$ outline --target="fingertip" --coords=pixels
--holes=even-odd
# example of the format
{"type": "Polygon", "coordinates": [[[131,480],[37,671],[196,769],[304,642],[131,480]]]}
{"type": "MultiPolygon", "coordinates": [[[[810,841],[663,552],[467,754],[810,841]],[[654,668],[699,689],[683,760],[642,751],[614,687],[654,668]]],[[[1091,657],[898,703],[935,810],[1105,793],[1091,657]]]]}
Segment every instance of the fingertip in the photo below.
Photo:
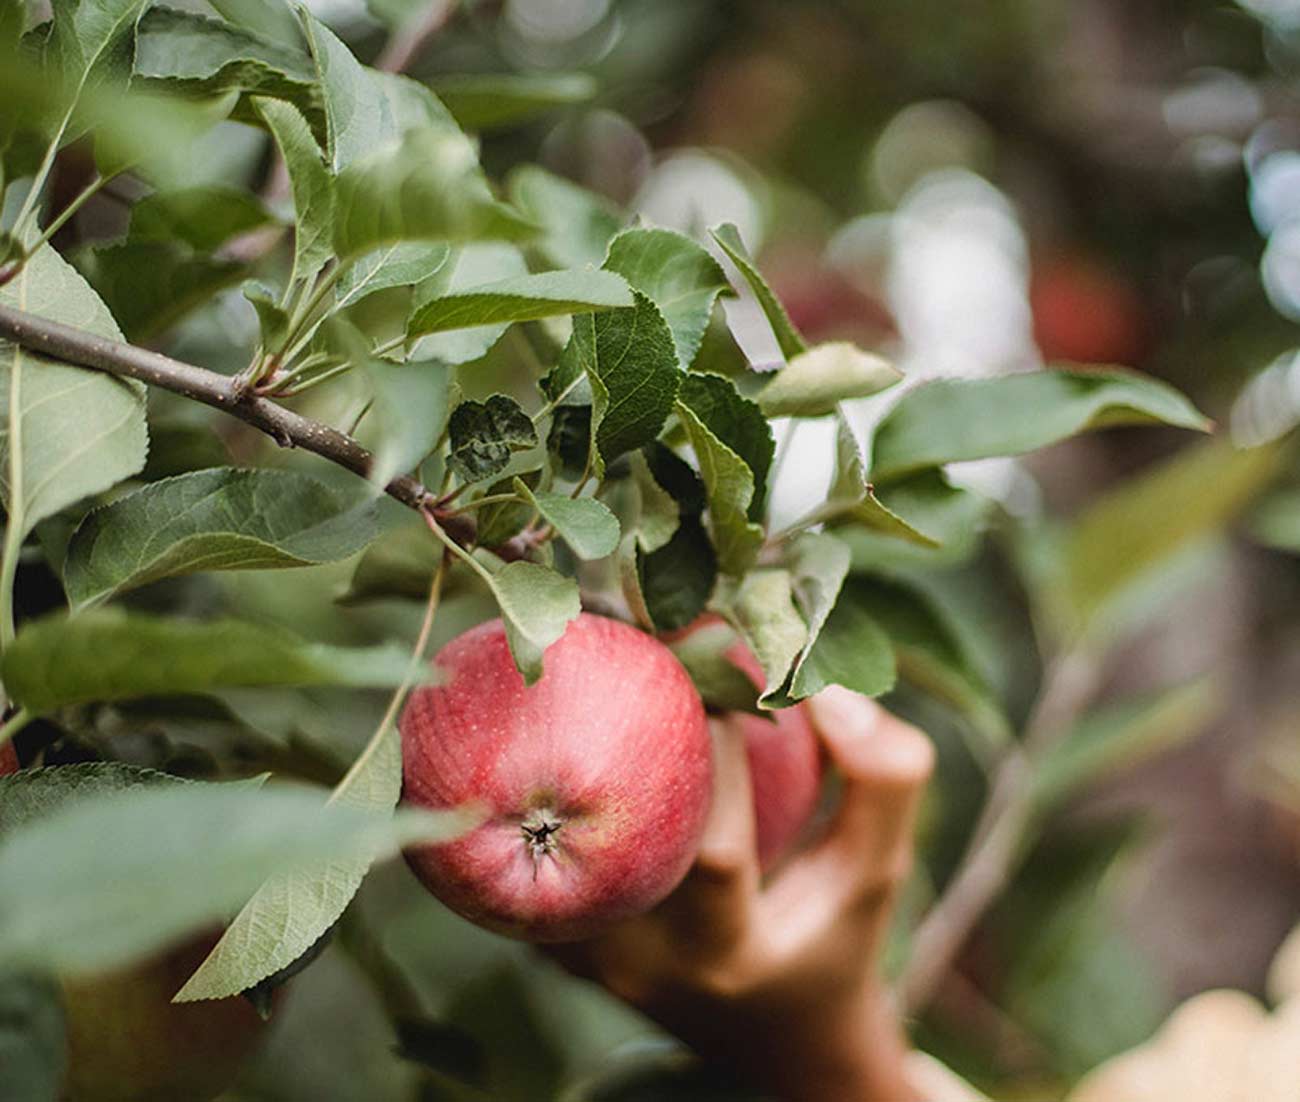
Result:
{"type": "Polygon", "coordinates": [[[887,711],[874,700],[834,684],[806,702],[813,722],[824,741],[836,766],[850,779],[906,788],[923,785],[933,772],[935,757],[932,741],[919,729],[887,711]]]}

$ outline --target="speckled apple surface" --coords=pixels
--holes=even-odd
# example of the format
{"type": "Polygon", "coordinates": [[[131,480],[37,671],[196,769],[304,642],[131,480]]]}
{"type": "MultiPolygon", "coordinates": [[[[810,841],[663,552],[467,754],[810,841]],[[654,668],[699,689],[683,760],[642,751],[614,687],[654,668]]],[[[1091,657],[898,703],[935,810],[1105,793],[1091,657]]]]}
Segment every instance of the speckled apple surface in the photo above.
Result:
{"type": "Polygon", "coordinates": [[[546,651],[542,679],[528,688],[514,666],[500,619],[478,626],[449,643],[434,659],[446,682],[413,692],[400,721],[404,762],[404,799],[436,810],[477,804],[487,819],[457,841],[412,850],[407,857],[417,876],[442,902],[473,922],[507,935],[534,941],[567,941],[590,936],[614,921],[648,910],[678,885],[694,859],[710,804],[712,781],[710,738],[702,703],[686,672],[666,646],[640,631],[609,619],[585,613],[570,623],[563,637],[546,651]]]}

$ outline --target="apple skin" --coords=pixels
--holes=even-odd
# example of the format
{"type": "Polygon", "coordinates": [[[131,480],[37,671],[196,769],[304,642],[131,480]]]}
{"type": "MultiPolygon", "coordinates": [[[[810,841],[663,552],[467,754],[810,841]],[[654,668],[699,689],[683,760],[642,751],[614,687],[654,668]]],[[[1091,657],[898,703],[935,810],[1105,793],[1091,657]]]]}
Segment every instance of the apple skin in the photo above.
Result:
{"type": "Polygon", "coordinates": [[[1033,266],[1029,294],[1035,340],[1044,359],[1091,363],[1137,364],[1142,360],[1148,347],[1146,310],[1137,290],[1116,271],[1098,261],[1069,253],[1037,259],[1033,266]]]}
{"type": "Polygon", "coordinates": [[[477,805],[487,818],[480,826],[452,842],[414,849],[406,856],[417,877],[447,906],[473,922],[507,936],[538,942],[577,941],[655,905],[677,886],[694,860],[710,805],[713,775],[710,736],[702,702],[677,657],[658,640],[620,622],[583,613],[546,652],[544,674],[528,688],[512,662],[501,620],[480,625],[447,644],[434,659],[446,682],[413,692],[401,717],[405,800],[435,810],[477,805]]]}
{"type": "MultiPolygon", "coordinates": [[[[784,858],[810,822],[819,800],[824,776],[824,759],[819,739],[801,704],[771,712],[772,720],[748,713],[733,713],[728,718],[743,730],[754,801],[756,841],[761,870],[768,872],[784,858]]],[[[743,641],[737,640],[725,653],[725,657],[761,689],[765,681],[761,665],[743,641]]]]}
{"type": "Polygon", "coordinates": [[[16,751],[11,741],[0,744],[0,776],[19,771],[19,766],[16,751]]]}
{"type": "Polygon", "coordinates": [[[216,943],[218,934],[207,933],[146,961],[94,977],[62,981],[69,1057],[62,1102],[210,1102],[230,1087],[269,1026],[243,997],[176,1005],[170,1001],[216,943]]]}

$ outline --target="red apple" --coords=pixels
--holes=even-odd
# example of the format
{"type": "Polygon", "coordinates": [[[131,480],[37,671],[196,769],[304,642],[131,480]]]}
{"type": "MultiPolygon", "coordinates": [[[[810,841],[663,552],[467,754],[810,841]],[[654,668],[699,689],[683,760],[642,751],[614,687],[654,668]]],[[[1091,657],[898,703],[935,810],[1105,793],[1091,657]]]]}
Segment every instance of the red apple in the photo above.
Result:
{"type": "Polygon", "coordinates": [[[1029,295],[1036,343],[1045,359],[1095,363],[1135,364],[1143,358],[1148,343],[1145,307],[1136,289],[1117,272],[1101,263],[1068,253],[1039,260],[1034,263],[1029,295]]]}
{"type": "Polygon", "coordinates": [[[408,857],[415,873],[440,900],[465,917],[496,932],[528,940],[554,942],[587,938],[615,921],[649,910],[680,882],[694,859],[711,800],[712,770],[710,738],[702,703],[685,671],[668,648],[650,636],[616,621],[583,613],[546,652],[543,677],[528,688],[514,666],[500,619],[478,626],[449,643],[434,659],[446,682],[413,692],[401,717],[405,799],[436,810],[477,804],[487,819],[456,841],[414,850],[408,857]]]}
{"type": "MultiPolygon", "coordinates": [[[[801,705],[773,711],[771,719],[740,712],[730,717],[743,729],[754,800],[756,840],[761,868],[767,872],[785,856],[807,826],[818,803],[822,785],[824,766],[820,742],[801,705]]],[[[743,641],[737,640],[725,653],[725,657],[761,688],[765,682],[761,665],[743,641]]]]}
{"type": "Polygon", "coordinates": [[[0,776],[18,771],[19,765],[15,749],[11,741],[7,741],[0,745],[0,776]]]}

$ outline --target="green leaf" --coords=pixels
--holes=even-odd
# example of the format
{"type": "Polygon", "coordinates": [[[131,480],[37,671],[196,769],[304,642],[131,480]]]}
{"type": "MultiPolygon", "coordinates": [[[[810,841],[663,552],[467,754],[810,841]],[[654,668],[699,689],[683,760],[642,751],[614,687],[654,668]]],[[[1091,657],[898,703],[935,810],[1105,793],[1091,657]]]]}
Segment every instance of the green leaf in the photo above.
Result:
{"type": "MultiPolygon", "coordinates": [[[[8,516],[7,538],[14,554],[34,524],[84,497],[106,490],[144,467],[147,449],[144,386],[92,370],[60,364],[0,341],[0,445],[4,446],[3,499],[8,516]]],[[[33,255],[16,278],[0,289],[1,304],[79,328],[98,337],[121,340],[121,334],[102,302],[71,267],[46,245],[33,255]]]]}
{"type": "Polygon", "coordinates": [[[727,658],[727,653],[737,642],[736,632],[724,622],[712,622],[670,643],[670,648],[689,674],[707,708],[716,712],[744,712],[760,714],[757,688],[747,675],[727,658]]]}
{"type": "Polygon", "coordinates": [[[448,421],[450,374],[443,364],[408,362],[398,366],[374,360],[365,366],[372,388],[374,403],[368,416],[378,437],[369,479],[376,488],[384,488],[395,476],[412,471],[433,451],[448,421]]]}
{"type": "Polygon", "coordinates": [[[678,398],[718,440],[743,460],[753,476],[754,490],[747,511],[749,520],[756,521],[762,517],[767,491],[767,479],[775,448],[771,427],[757,404],[738,393],[733,382],[721,376],[692,373],[683,378],[678,398]]]}
{"type": "Polygon", "coordinates": [[[345,560],[381,534],[377,506],[373,501],[357,504],[313,478],[290,471],[219,468],[190,473],[156,482],[88,514],[72,538],[64,571],[64,583],[74,610],[160,579],[209,570],[262,569],[306,566],[345,560]]]}
{"type": "Polygon", "coordinates": [[[132,207],[129,236],[137,240],[180,240],[198,251],[213,251],[232,238],[275,222],[272,214],[258,199],[244,191],[213,185],[156,192],[141,199],[132,207]]]}
{"type": "Polygon", "coordinates": [[[636,574],[643,602],[655,628],[661,631],[677,630],[690,624],[704,611],[716,584],[718,572],[716,552],[698,516],[683,514],[675,532],[667,543],[651,552],[636,551],[636,574]]]}
{"type": "MultiPolygon", "coordinates": [[[[313,278],[331,258],[334,210],[333,182],[306,118],[293,105],[277,99],[256,97],[251,100],[253,109],[270,131],[281,154],[289,177],[295,213],[294,261],[290,278],[291,284],[313,278]]],[[[357,281],[350,270],[344,273],[342,282],[352,276],[353,284],[357,281]]],[[[367,258],[362,257],[358,264],[363,264],[367,258]]]]}
{"type": "MultiPolygon", "coordinates": [[[[452,294],[492,281],[528,275],[527,263],[518,247],[500,242],[478,242],[462,245],[453,251],[447,264],[415,287],[411,302],[411,314],[418,313],[425,305],[445,295],[452,294]]],[[[408,344],[410,357],[422,359],[436,359],[448,364],[458,365],[481,359],[508,330],[509,321],[458,330],[450,330],[419,337],[408,344]]]]}
{"type": "Polygon", "coordinates": [[[1046,812],[1105,776],[1126,772],[1148,760],[1203,733],[1218,715],[1222,704],[1222,686],[1203,678],[1155,694],[1111,704],[1085,717],[1039,761],[1032,779],[1039,810],[1046,812]]]}
{"type": "Polygon", "coordinates": [[[790,546],[785,561],[792,578],[794,597],[807,628],[807,638],[794,662],[788,682],[764,693],[759,702],[766,707],[781,707],[797,702],[825,687],[815,664],[810,664],[809,659],[821,632],[833,610],[850,565],[850,551],[841,541],[826,533],[803,533],[790,546]]]}
{"type": "Polygon", "coordinates": [[[1022,454],[1058,442],[1087,429],[1132,424],[1162,423],[1205,432],[1210,423],[1180,394],[1163,382],[1119,368],[1040,371],[974,380],[937,380],[921,386],[903,396],[876,429],[870,473],[877,482],[895,479],[914,471],[951,462],[1022,454]]]}
{"type": "Polygon", "coordinates": [[[656,480],[642,451],[636,451],[629,455],[633,486],[636,490],[635,517],[635,532],[638,549],[647,553],[656,551],[669,542],[679,526],[680,511],[676,500],[656,480]]]}
{"type": "Polygon", "coordinates": [[[471,400],[463,402],[452,411],[449,426],[451,452],[448,461],[449,466],[466,482],[478,481],[498,473],[506,467],[513,451],[533,448],[538,442],[532,419],[513,399],[503,395],[493,395],[484,403],[471,400]]]}
{"type": "MultiPolygon", "coordinates": [[[[331,861],[312,868],[287,872],[268,880],[244,906],[211,952],[174,998],[178,1002],[225,998],[239,994],[290,967],[313,949],[332,928],[355,895],[372,864],[368,856],[353,859],[331,861]]],[[[329,804],[378,813],[391,813],[399,801],[402,783],[401,740],[395,720],[407,687],[402,685],[368,744],[330,795],[329,804]]],[[[423,656],[413,653],[410,664],[413,672],[423,656]]]]}
{"type": "Polygon", "coordinates": [[[458,74],[439,77],[434,82],[434,89],[460,125],[472,132],[515,125],[556,108],[585,102],[593,98],[597,90],[596,81],[586,73],[540,72],[525,74],[458,74]]]}
{"type": "Polygon", "coordinates": [[[893,649],[898,675],[921,690],[950,705],[981,737],[986,749],[1004,747],[1012,736],[1010,723],[986,681],[970,657],[951,618],[943,606],[914,586],[855,576],[850,582],[856,603],[885,632],[893,649]]]}
{"type": "Polygon", "coordinates": [[[170,695],[207,693],[222,688],[285,685],[338,685],[362,687],[390,687],[402,682],[408,656],[398,647],[345,648],[309,643],[274,629],[231,620],[199,623],[123,612],[119,609],[96,609],[70,619],[57,615],[24,624],[0,664],[3,681],[9,693],[27,709],[43,714],[64,705],[170,695]]]}
{"type": "Polygon", "coordinates": [[[479,166],[474,148],[464,135],[431,126],[407,131],[400,140],[376,147],[369,137],[363,147],[373,151],[350,162],[337,178],[334,246],[339,258],[350,259],[390,242],[406,240],[440,240],[461,241],[479,239],[520,240],[530,235],[535,227],[493,197],[479,166]]]}
{"type": "Polygon", "coordinates": [[[256,32],[210,16],[160,5],[147,10],[138,23],[135,44],[133,83],[158,91],[196,97],[220,96],[234,91],[242,97],[234,115],[244,121],[258,123],[258,116],[250,97],[259,96],[287,102],[299,110],[317,135],[325,133],[319,86],[308,55],[256,32]]]}
{"type": "Polygon", "coordinates": [[[605,258],[610,240],[626,222],[626,217],[607,199],[533,165],[526,165],[514,170],[508,181],[508,191],[512,204],[542,229],[536,246],[553,265],[570,268],[600,265],[605,258]]]}
{"type": "Polygon", "coordinates": [[[874,613],[871,590],[850,576],[844,581],[835,604],[812,645],[801,659],[798,693],[809,696],[832,684],[838,684],[868,696],[880,695],[893,687],[896,677],[894,649],[874,613]]]}
{"type": "Polygon", "coordinates": [[[1089,506],[1070,528],[1064,551],[1068,599],[1078,623],[1084,624],[1130,584],[1193,541],[1219,530],[1244,509],[1274,476],[1279,466],[1280,448],[1273,446],[1238,450],[1225,440],[1213,439],[1183,451],[1155,469],[1128,480],[1089,506]]]}
{"type": "Polygon", "coordinates": [[[402,133],[395,120],[392,107],[372,71],[361,65],[343,42],[305,7],[299,7],[298,12],[307,41],[317,80],[323,94],[327,131],[327,164],[336,175],[377,147],[395,140],[402,133]]]}
{"type": "Polygon", "coordinates": [[[413,337],[436,332],[502,323],[507,324],[556,316],[591,313],[634,305],[631,293],[621,277],[604,272],[558,271],[509,278],[449,293],[430,300],[413,312],[408,328],[408,336],[413,337]]]}
{"type": "Polygon", "coordinates": [[[789,361],[807,350],[807,344],[794,326],[784,308],[764,279],[748,253],[735,226],[728,223],[711,230],[713,238],[736,266],[752,290],[771,327],[781,352],[789,361]]]}
{"type": "Polygon", "coordinates": [[[532,685],[542,676],[544,650],[563,635],[569,621],[577,617],[582,609],[576,581],[539,564],[523,561],[510,562],[492,576],[490,586],[500,608],[512,656],[526,683],[532,685]]]}
{"type": "Polygon", "coordinates": [[[904,519],[910,533],[893,528],[893,521],[871,508],[851,508],[842,515],[845,523],[835,523],[834,532],[850,546],[855,570],[892,572],[911,567],[932,568],[966,561],[978,547],[993,503],[980,495],[951,485],[940,470],[932,467],[886,485],[875,500],[895,518],[904,519]]]}
{"type": "Polygon", "coordinates": [[[114,64],[113,50],[125,39],[146,5],[144,0],[53,0],[51,6],[53,22],[49,46],[52,58],[57,60],[58,71],[71,82],[78,95],[91,82],[114,64]]]}
{"type": "Polygon", "coordinates": [[[239,283],[250,269],[243,263],[194,254],[170,242],[129,240],[83,250],[76,255],[78,268],[109,307],[128,340],[140,343],[167,330],[191,311],[208,304],[219,291],[239,283]]]}
{"type": "Polygon", "coordinates": [[[631,228],[619,233],[610,243],[603,267],[624,277],[633,288],[649,298],[659,307],[671,330],[679,364],[684,369],[690,367],[697,355],[717,297],[724,292],[731,294],[723,269],[703,247],[683,235],[665,229],[631,228]]]}
{"type": "Polygon", "coordinates": [[[249,280],[244,283],[241,289],[244,298],[253,306],[258,318],[261,344],[266,351],[277,353],[282,351],[285,340],[289,333],[290,319],[287,312],[279,306],[278,297],[272,289],[257,281],[249,280]]]}
{"type": "Polygon", "coordinates": [[[299,26],[288,3],[283,0],[210,0],[211,5],[227,20],[239,26],[292,49],[300,49],[302,41],[299,26]]]}
{"type": "Polygon", "coordinates": [[[737,629],[763,669],[765,682],[759,703],[769,694],[775,693],[785,682],[795,661],[809,640],[809,629],[794,603],[794,577],[787,569],[763,567],[749,572],[738,581],[725,578],[712,605],[737,629]]]}
{"type": "Polygon", "coordinates": [[[736,576],[743,574],[755,560],[764,538],[763,527],[748,520],[748,512],[754,497],[754,478],[749,466],[705,425],[690,407],[678,402],[677,412],[697,459],[707,496],[713,542],[717,550],[718,566],[726,574],[736,576]]]}
{"type": "Polygon", "coordinates": [[[765,416],[818,417],[834,413],[840,401],[870,396],[895,384],[902,378],[902,373],[890,363],[847,342],[834,342],[818,345],[793,357],[786,366],[771,376],[755,397],[765,416]]]}
{"type": "MultiPolygon", "coordinates": [[[[0,962],[74,975],[97,972],[134,960],[220,918],[245,901],[266,878],[326,860],[381,856],[409,842],[443,840],[464,825],[461,816],[405,810],[395,817],[337,805],[326,808],[323,791],[284,785],[259,790],[246,785],[192,784],[89,795],[9,833],[0,845],[0,962]]],[[[58,775],[59,768],[37,772],[58,775]]]]}
{"type": "MultiPolygon", "coordinates": [[[[453,257],[451,247],[444,243],[393,243],[359,257],[344,268],[336,288],[336,303],[339,310],[351,306],[373,293],[391,288],[417,285],[443,271],[453,257]]],[[[422,355],[416,358],[425,359],[430,358],[422,355]]]]}
{"type": "Polygon", "coordinates": [[[600,478],[605,465],[627,452],[646,445],[657,437],[672,409],[683,376],[677,365],[671,333],[659,309],[646,296],[634,291],[635,307],[574,318],[573,334],[549,383],[553,397],[581,373],[585,373],[593,392],[592,413],[593,467],[600,478]]]}
{"type": "Polygon", "coordinates": [[[612,554],[619,544],[620,532],[618,520],[606,505],[594,498],[571,498],[566,495],[531,490],[521,479],[514,479],[514,490],[533,504],[547,522],[552,525],[579,558],[588,561],[598,560],[612,554]]]}

